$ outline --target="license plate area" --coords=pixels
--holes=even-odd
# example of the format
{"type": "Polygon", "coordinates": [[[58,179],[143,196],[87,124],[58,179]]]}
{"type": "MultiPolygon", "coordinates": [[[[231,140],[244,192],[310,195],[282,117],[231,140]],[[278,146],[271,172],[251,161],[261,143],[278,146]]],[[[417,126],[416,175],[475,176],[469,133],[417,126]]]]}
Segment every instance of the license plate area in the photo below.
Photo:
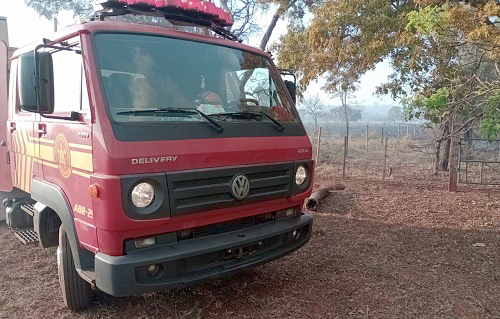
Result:
{"type": "Polygon", "coordinates": [[[232,248],[225,250],[224,256],[224,260],[228,260],[239,259],[248,256],[257,254],[258,252],[263,246],[264,245],[262,241],[259,241],[259,242],[249,245],[232,248]]]}

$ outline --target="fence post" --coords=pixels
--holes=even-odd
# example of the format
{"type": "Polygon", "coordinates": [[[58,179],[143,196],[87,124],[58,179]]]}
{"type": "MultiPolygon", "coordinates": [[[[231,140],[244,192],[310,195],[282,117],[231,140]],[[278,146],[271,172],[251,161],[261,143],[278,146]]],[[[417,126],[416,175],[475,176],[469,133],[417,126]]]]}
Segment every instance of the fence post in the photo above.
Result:
{"type": "Polygon", "coordinates": [[[409,135],[409,124],[407,124],[406,136],[407,135],[409,135]]]}
{"type": "Polygon", "coordinates": [[[384,129],[382,126],[381,133],[381,144],[383,144],[384,140],[384,129]]]}
{"type": "Polygon", "coordinates": [[[320,154],[320,150],[321,136],[322,129],[323,128],[319,127],[317,143],[316,156],[316,165],[319,165],[320,154]]]}
{"type": "Polygon", "coordinates": [[[414,125],[413,136],[413,138],[416,138],[416,125],[414,125]]]}
{"type": "Polygon", "coordinates": [[[367,151],[368,149],[368,145],[369,137],[368,132],[369,134],[369,127],[370,126],[366,125],[366,143],[365,147],[367,151]]]}
{"type": "Polygon", "coordinates": [[[398,138],[400,138],[401,126],[402,125],[398,124],[398,138]]]}
{"type": "Polygon", "coordinates": [[[344,139],[344,149],[343,166],[343,179],[345,179],[346,173],[346,162],[348,150],[347,148],[348,146],[348,136],[345,136],[344,139]]]}
{"type": "Polygon", "coordinates": [[[448,191],[451,192],[457,192],[458,176],[458,170],[457,172],[458,164],[458,154],[459,150],[458,145],[459,141],[457,136],[453,135],[451,138],[450,160],[449,163],[449,180],[448,191]]]}
{"type": "Polygon", "coordinates": [[[382,181],[385,182],[386,176],[387,157],[388,142],[388,139],[386,136],[385,140],[384,151],[384,159],[383,172],[382,181]]]}
{"type": "Polygon", "coordinates": [[[480,164],[480,173],[479,171],[480,177],[480,184],[484,183],[483,182],[483,167],[484,163],[482,161],[480,164]]]}

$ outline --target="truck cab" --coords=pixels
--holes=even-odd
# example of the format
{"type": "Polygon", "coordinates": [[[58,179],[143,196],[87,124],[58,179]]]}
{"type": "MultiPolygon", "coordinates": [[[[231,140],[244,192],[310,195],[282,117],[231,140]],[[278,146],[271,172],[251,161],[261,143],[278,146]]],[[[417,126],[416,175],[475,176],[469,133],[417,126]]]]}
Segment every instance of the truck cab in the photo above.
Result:
{"type": "MultiPolygon", "coordinates": [[[[189,285],[253,267],[288,254],[304,245],[311,237],[312,217],[302,212],[303,201],[311,194],[313,171],[310,142],[294,105],[294,92],[284,82],[269,55],[252,47],[227,39],[150,26],[110,21],[92,21],[67,28],[37,43],[18,49],[9,60],[1,54],[2,73],[8,73],[2,66],[10,64],[8,98],[3,99],[0,166],[2,192],[14,190],[16,195],[3,202],[7,207],[7,223],[25,243],[37,242],[44,248],[58,246],[58,269],[65,303],[72,311],[88,307],[94,287],[114,296],[123,296],[189,285]]],[[[111,3],[123,10],[140,10],[129,4],[116,1],[111,3]]],[[[7,91],[7,81],[3,81],[2,90],[7,91]]]]}

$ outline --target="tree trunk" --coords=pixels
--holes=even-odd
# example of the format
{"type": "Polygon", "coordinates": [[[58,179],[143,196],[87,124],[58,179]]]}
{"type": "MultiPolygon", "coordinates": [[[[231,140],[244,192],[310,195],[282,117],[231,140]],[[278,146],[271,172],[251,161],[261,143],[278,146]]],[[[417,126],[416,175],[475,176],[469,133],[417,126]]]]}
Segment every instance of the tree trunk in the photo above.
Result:
{"type": "MultiPolygon", "coordinates": [[[[455,115],[453,119],[453,123],[450,127],[450,132],[455,133],[455,134],[451,136],[450,162],[449,165],[449,183],[448,190],[451,192],[456,192],[458,184],[458,177],[459,155],[459,138],[461,133],[459,133],[461,125],[461,121],[459,116],[455,115]]],[[[468,125],[467,123],[464,124],[468,125]]]]}
{"type": "Polygon", "coordinates": [[[260,49],[264,51],[265,51],[267,45],[274,29],[281,15],[280,12],[280,8],[278,8],[273,16],[271,21],[262,39],[261,38],[260,49]]]}
{"type": "MultiPolygon", "coordinates": [[[[439,169],[442,171],[447,171],[448,169],[449,158],[450,156],[451,139],[450,137],[445,140],[444,150],[443,151],[443,155],[440,162],[439,169]]],[[[447,123],[444,128],[443,135],[448,135],[451,133],[450,130],[450,125],[451,124],[447,123]]]]}
{"type": "Polygon", "coordinates": [[[332,191],[339,190],[344,190],[345,186],[341,184],[337,184],[321,189],[320,189],[311,194],[311,196],[307,199],[306,200],[305,204],[306,208],[313,211],[318,209],[320,201],[330,195],[332,191]]]}
{"type": "Polygon", "coordinates": [[[442,171],[448,171],[448,167],[450,155],[451,142],[451,138],[448,138],[445,142],[444,146],[443,155],[441,159],[440,165],[439,169],[442,171]]]}
{"type": "Polygon", "coordinates": [[[291,0],[289,4],[284,7],[280,5],[273,16],[271,21],[262,39],[261,38],[260,49],[264,51],[265,51],[267,45],[275,27],[277,23],[280,18],[288,9],[294,5],[297,0],[291,0]]]}
{"type": "Polygon", "coordinates": [[[347,96],[347,92],[343,92],[340,96],[341,101],[344,111],[345,120],[346,128],[346,136],[347,138],[345,144],[345,157],[347,157],[349,148],[349,120],[348,113],[347,96]]]}

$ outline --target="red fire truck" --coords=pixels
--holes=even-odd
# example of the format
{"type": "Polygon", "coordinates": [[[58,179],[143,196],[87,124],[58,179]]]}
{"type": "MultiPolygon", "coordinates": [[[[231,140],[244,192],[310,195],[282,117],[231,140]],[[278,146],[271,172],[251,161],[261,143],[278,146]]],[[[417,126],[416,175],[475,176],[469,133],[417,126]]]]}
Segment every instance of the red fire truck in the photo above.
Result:
{"type": "Polygon", "coordinates": [[[312,217],[302,212],[301,207],[311,191],[313,170],[310,142],[295,108],[295,82],[283,80],[268,54],[240,43],[225,27],[232,24],[231,16],[210,2],[196,0],[136,1],[106,1],[93,21],[69,27],[37,43],[18,49],[8,60],[6,44],[0,49],[0,120],[3,128],[0,132],[0,185],[2,191],[13,191],[5,202],[7,223],[24,243],[38,243],[44,248],[57,246],[58,271],[65,304],[74,311],[89,305],[94,288],[116,297],[189,285],[253,267],[288,254],[305,244],[311,236],[312,217]],[[129,23],[106,21],[105,17],[130,13],[164,17],[175,24],[203,26],[219,36],[209,36],[129,23]]]}

